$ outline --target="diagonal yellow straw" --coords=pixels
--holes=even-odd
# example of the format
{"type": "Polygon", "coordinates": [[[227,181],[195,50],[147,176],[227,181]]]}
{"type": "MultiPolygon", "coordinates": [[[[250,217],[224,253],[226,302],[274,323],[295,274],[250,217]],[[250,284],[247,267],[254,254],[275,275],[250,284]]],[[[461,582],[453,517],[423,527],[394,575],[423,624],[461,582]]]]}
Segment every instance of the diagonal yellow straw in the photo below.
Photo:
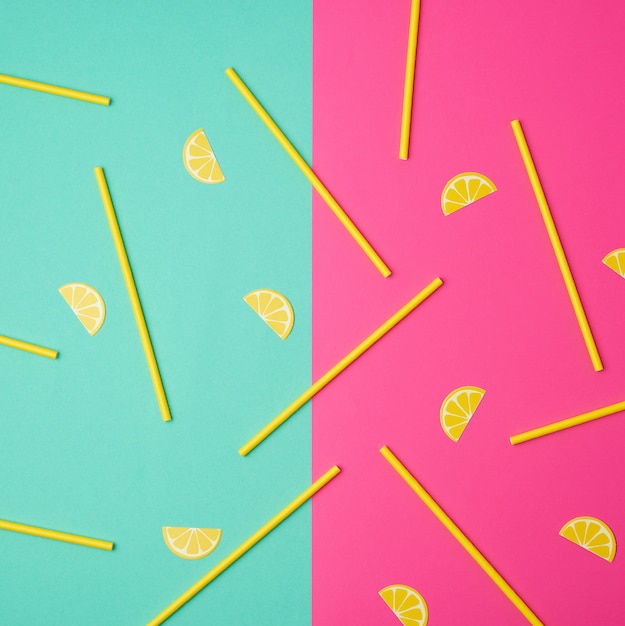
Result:
{"type": "Polygon", "coordinates": [[[171,415],[162,381],[136,287],[120,230],[104,173],[100,166],[94,169],[100,192],[124,279],[130,299],[132,308],[145,354],[148,366],[160,409],[163,421],[171,421],[171,415]]]}
{"type": "Polygon", "coordinates": [[[38,527],[4,520],[0,520],[0,529],[11,531],[54,540],[110,551],[115,545],[111,542],[72,534],[38,527]]]}
{"type": "Polygon", "coordinates": [[[338,474],[340,470],[336,465],[325,473],[290,503],[238,547],[153,619],[146,626],[157,626],[161,624],[209,584],[281,523],[308,500],[338,474]]]}
{"type": "Polygon", "coordinates": [[[533,626],[544,626],[538,618],[518,595],[464,534],[459,528],[428,493],[417,480],[398,459],[386,445],[380,449],[381,454],[419,497],[430,510],[491,579],[533,626]]]}
{"type": "Polygon", "coordinates": [[[411,118],[413,97],[416,55],[420,7],[420,0],[412,0],[411,9],[405,73],[404,94],[403,100],[402,119],[400,142],[399,158],[403,160],[408,160],[411,118]]]}
{"type": "Polygon", "coordinates": [[[225,72],[244,98],[264,123],[329,207],[372,262],[384,277],[388,277],[392,273],[381,258],[365,238],[299,153],[238,75],[233,68],[228,68],[225,72]]]}
{"type": "Polygon", "coordinates": [[[30,343],[4,336],[0,336],[0,345],[3,345],[52,359],[56,359],[58,355],[57,351],[52,349],[43,347],[30,343]]]}
{"type": "Polygon", "coordinates": [[[597,409],[569,418],[525,432],[510,437],[511,444],[514,445],[538,438],[563,430],[605,417],[612,415],[625,410],[625,401],[623,401],[597,409]]]}
{"type": "Polygon", "coordinates": [[[580,298],[557,231],[543,190],[530,152],[522,129],[519,121],[515,120],[511,122],[512,129],[526,169],[543,219],[561,272],[582,334],[595,371],[601,371],[603,366],[580,298]]]}
{"type": "Polygon", "coordinates": [[[323,388],[343,371],[369,348],[395,326],[443,284],[441,278],[436,278],[397,312],[319,379],[307,390],[271,421],[238,451],[243,457],[248,454],[323,388]]]}
{"type": "Polygon", "coordinates": [[[39,82],[7,75],[0,74],[0,82],[8,85],[20,87],[55,95],[71,98],[105,106],[110,105],[110,98],[105,96],[98,95],[39,82]]]}

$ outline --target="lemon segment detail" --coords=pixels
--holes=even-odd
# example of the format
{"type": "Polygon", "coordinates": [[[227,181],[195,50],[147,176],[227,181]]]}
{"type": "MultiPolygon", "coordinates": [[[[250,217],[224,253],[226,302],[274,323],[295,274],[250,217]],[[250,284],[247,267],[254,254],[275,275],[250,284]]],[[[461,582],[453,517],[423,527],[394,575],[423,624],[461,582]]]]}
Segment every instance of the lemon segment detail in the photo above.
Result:
{"type": "Polygon", "coordinates": [[[473,203],[497,190],[496,186],[488,177],[476,172],[466,172],[457,175],[447,182],[443,190],[441,197],[441,206],[444,214],[448,215],[473,203]]]}
{"type": "Polygon", "coordinates": [[[61,295],[70,307],[81,323],[91,336],[95,335],[100,329],[105,320],[106,312],[104,300],[97,290],[90,286],[82,283],[75,282],[61,286],[58,290],[61,295]]]}
{"type": "Polygon", "coordinates": [[[625,248],[624,248],[614,250],[604,257],[602,261],[604,264],[625,279],[625,248]]]}
{"type": "Polygon", "coordinates": [[[248,293],[243,299],[279,337],[283,340],[287,338],[293,328],[294,318],[293,308],[287,298],[279,292],[267,289],[260,289],[248,293]]]}
{"type": "Polygon", "coordinates": [[[190,560],[194,560],[203,558],[212,552],[217,546],[221,538],[222,533],[221,529],[205,528],[171,527],[165,526],[162,530],[165,543],[170,550],[179,557],[190,560]]]}
{"type": "Polygon", "coordinates": [[[596,518],[587,516],[575,518],[566,523],[559,533],[563,537],[602,558],[610,562],[613,562],[616,552],[616,539],[611,529],[602,521],[596,518]]]}
{"type": "Polygon", "coordinates": [[[447,436],[455,442],[457,442],[467,426],[469,421],[475,412],[486,392],[482,388],[471,386],[463,386],[449,393],[442,403],[440,411],[440,419],[443,430],[447,436]]]}
{"type": "Polygon", "coordinates": [[[200,182],[207,184],[215,184],[224,182],[225,178],[209,142],[203,130],[199,129],[191,134],[184,144],[183,153],[183,162],[187,171],[192,177],[200,182]]]}
{"type": "Polygon", "coordinates": [[[390,585],[379,591],[378,593],[404,626],[427,626],[428,620],[428,609],[425,601],[422,595],[417,591],[411,587],[404,585],[390,585]]]}

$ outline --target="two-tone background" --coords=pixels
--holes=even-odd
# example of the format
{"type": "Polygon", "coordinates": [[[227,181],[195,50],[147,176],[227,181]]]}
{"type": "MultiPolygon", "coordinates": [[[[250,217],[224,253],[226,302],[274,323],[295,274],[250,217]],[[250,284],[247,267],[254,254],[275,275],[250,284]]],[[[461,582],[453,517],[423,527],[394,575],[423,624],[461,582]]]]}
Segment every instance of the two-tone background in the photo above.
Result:
{"type": "Polygon", "coordinates": [[[578,515],[595,515],[625,538],[622,455],[625,419],[619,415],[513,449],[507,438],[518,432],[623,399],[625,282],[600,263],[605,253],[625,245],[623,165],[625,91],[619,81],[625,9],[606,1],[592,7],[582,2],[422,2],[410,160],[397,159],[409,0],[389,4],[355,0],[110,3],[24,0],[0,6],[0,72],[112,96],[109,109],[0,85],[0,333],[59,349],[57,362],[3,348],[0,352],[0,518],[109,539],[117,543],[112,554],[5,532],[0,535],[0,622],[9,626],[145,624],[334,462],[344,470],[328,487],[170,619],[171,625],[390,625],[398,623],[376,592],[392,582],[415,586],[428,601],[431,625],[523,625],[524,619],[400,480],[377,452],[384,443],[393,449],[545,623],[554,626],[625,622],[622,554],[609,564],[557,536],[562,524],[578,515]],[[446,285],[244,460],[236,451],[259,428],[438,274],[446,285]],[[377,273],[224,75],[230,65],[236,69],[394,271],[387,280],[377,273]],[[605,372],[592,369],[508,123],[521,118],[603,360],[605,372]],[[105,168],[172,411],[172,423],[162,423],[93,173],[97,165],[105,168]],[[457,445],[441,431],[437,412],[445,395],[459,385],[481,385],[487,395],[457,445]],[[224,535],[216,552],[197,562],[180,560],[164,546],[162,525],[221,527],[224,535]],[[295,306],[295,330],[280,342],[240,298],[262,286],[283,292],[295,306]],[[87,335],[56,290],[71,280],[93,284],[107,301],[107,320],[95,338],[87,335]],[[495,194],[447,218],[440,211],[440,192],[448,179],[463,171],[482,171],[499,187],[495,194]],[[203,186],[185,172],[180,152],[188,135],[203,127],[227,178],[223,185],[203,186]]]}

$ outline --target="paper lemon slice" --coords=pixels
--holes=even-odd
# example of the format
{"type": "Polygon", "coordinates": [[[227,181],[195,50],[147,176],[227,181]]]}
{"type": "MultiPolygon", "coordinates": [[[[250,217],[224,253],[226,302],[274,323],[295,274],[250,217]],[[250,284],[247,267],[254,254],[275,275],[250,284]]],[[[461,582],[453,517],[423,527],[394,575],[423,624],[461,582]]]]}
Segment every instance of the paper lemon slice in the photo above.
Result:
{"type": "Polygon", "coordinates": [[[606,255],[602,261],[603,263],[622,277],[625,278],[625,248],[621,248],[613,251],[606,255]]]}
{"type": "Polygon", "coordinates": [[[463,386],[451,392],[445,399],[442,404],[440,411],[440,419],[442,427],[445,433],[451,439],[456,442],[458,441],[463,432],[485,394],[485,390],[481,388],[472,386],[463,386]]]}
{"type": "Polygon", "coordinates": [[[213,184],[224,182],[225,178],[203,129],[198,129],[186,140],[183,150],[183,160],[185,168],[191,176],[202,183],[213,184]]]}
{"type": "Polygon", "coordinates": [[[106,313],[105,304],[103,299],[98,291],[88,285],[76,282],[61,286],[58,290],[84,327],[92,336],[99,331],[104,321],[106,313]]]}
{"type": "Polygon", "coordinates": [[[404,626],[426,626],[428,621],[428,610],[424,599],[419,592],[409,586],[401,585],[391,585],[379,591],[378,593],[404,626]]]}
{"type": "Polygon", "coordinates": [[[243,299],[283,341],[290,333],[293,327],[294,317],[293,309],[290,303],[285,296],[275,291],[267,289],[260,289],[248,293],[243,299]]]}
{"type": "Polygon", "coordinates": [[[560,530],[559,534],[563,537],[606,560],[612,562],[615,556],[616,550],[616,542],[614,534],[608,526],[600,520],[593,517],[578,517],[571,520],[560,530]]]}
{"type": "Polygon", "coordinates": [[[162,530],[164,539],[167,546],[173,553],[182,558],[193,560],[203,558],[212,552],[217,546],[220,540],[222,532],[221,529],[203,528],[171,527],[164,526],[162,530]]]}
{"type": "Polygon", "coordinates": [[[441,197],[441,206],[444,214],[448,215],[492,193],[498,189],[490,179],[483,175],[475,172],[466,172],[457,175],[447,182],[443,190],[441,197]]]}

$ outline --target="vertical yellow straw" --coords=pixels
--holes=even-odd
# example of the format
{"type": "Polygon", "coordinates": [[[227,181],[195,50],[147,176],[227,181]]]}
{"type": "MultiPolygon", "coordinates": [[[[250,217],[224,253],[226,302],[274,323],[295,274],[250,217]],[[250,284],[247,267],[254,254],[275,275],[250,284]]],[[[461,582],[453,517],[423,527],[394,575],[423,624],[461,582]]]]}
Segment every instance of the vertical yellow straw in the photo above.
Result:
{"type": "Polygon", "coordinates": [[[111,542],[72,534],[38,527],[4,520],[0,520],[0,529],[11,531],[54,540],[110,551],[115,545],[111,542]]]}
{"type": "Polygon", "coordinates": [[[519,121],[515,120],[511,122],[512,129],[526,169],[543,219],[561,272],[582,334],[595,371],[601,371],[603,367],[587,318],[559,237],[525,137],[519,121]]]}
{"type": "Polygon", "coordinates": [[[319,379],[307,390],[271,421],[239,450],[239,454],[246,456],[299,409],[374,344],[395,326],[443,284],[441,278],[436,278],[427,286],[348,354],[319,379]]]}
{"type": "Polygon", "coordinates": [[[408,160],[411,119],[413,96],[418,30],[420,10],[420,0],[412,0],[411,9],[406,63],[402,117],[399,158],[403,160],[408,160]]]}
{"type": "Polygon", "coordinates": [[[124,279],[130,299],[132,308],[145,354],[148,366],[160,409],[163,421],[171,421],[171,415],[162,381],[136,287],[118,223],[110,194],[102,167],[97,167],[94,171],[104,206],[107,218],[124,279]]]}
{"type": "Polygon", "coordinates": [[[443,510],[392,452],[388,447],[384,446],[380,450],[381,454],[419,497],[430,510],[491,579],[533,626],[544,626],[538,618],[518,595],[448,516],[443,510]]]}
{"type": "Polygon", "coordinates": [[[336,216],[349,233],[383,276],[387,277],[391,274],[390,270],[328,190],[299,153],[238,75],[233,68],[228,68],[225,72],[244,98],[261,119],[277,140],[336,216]]]}
{"type": "Polygon", "coordinates": [[[110,98],[105,96],[98,95],[39,82],[7,75],[0,74],[0,83],[19,87],[65,97],[75,99],[105,106],[110,105],[110,98]]]}
{"type": "Polygon", "coordinates": [[[146,626],[156,626],[160,625],[222,573],[261,540],[323,487],[341,471],[337,466],[334,466],[323,475],[238,547],[153,619],[146,626]]]}
{"type": "Polygon", "coordinates": [[[55,350],[39,346],[38,345],[0,335],[0,345],[10,347],[34,354],[52,359],[56,359],[59,353],[55,350]]]}
{"type": "Polygon", "coordinates": [[[511,444],[514,445],[541,437],[611,415],[625,410],[625,400],[599,409],[594,410],[541,427],[522,433],[512,436],[510,439],[511,444]]]}

